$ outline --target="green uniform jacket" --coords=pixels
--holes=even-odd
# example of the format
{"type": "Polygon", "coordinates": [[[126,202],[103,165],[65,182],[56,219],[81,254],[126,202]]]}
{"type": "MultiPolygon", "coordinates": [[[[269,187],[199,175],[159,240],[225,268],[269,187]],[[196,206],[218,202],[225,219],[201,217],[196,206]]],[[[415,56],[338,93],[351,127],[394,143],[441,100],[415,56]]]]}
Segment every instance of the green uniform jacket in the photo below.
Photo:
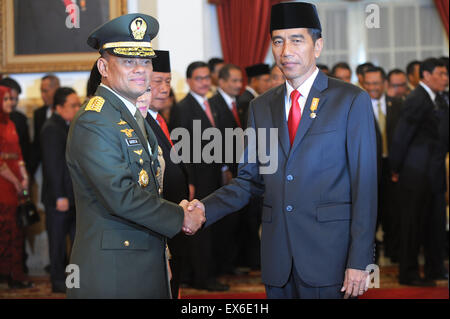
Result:
{"type": "Polygon", "coordinates": [[[76,233],[70,263],[79,265],[80,287],[67,289],[67,298],[170,298],[165,252],[166,238],[171,238],[181,230],[184,215],[181,207],[161,198],[157,178],[159,171],[157,140],[149,125],[145,123],[152,155],[148,151],[147,143],[134,118],[121,100],[106,88],[99,86],[95,97],[80,110],[70,127],[66,152],[66,156],[73,184],[77,212],[76,233]],[[145,187],[145,175],[148,175],[148,183],[145,187]]]}

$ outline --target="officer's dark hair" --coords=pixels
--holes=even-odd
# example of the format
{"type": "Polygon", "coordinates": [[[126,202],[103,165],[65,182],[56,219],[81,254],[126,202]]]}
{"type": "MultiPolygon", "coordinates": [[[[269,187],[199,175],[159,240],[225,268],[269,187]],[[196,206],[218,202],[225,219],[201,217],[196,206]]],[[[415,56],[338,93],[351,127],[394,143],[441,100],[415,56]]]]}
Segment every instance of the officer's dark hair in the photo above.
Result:
{"type": "Polygon", "coordinates": [[[215,68],[217,64],[224,63],[224,60],[220,58],[211,58],[208,62],[208,66],[210,70],[210,72],[214,72],[215,68]]]}
{"type": "Polygon", "coordinates": [[[58,77],[56,75],[52,74],[47,74],[41,78],[41,81],[46,80],[48,79],[53,87],[58,86],[60,86],[60,81],[58,77]]]}
{"type": "Polygon", "coordinates": [[[364,77],[367,73],[376,72],[380,73],[381,76],[383,80],[386,80],[386,74],[383,68],[378,66],[371,66],[373,67],[368,67],[364,72],[364,77]]]}
{"type": "Polygon", "coordinates": [[[413,74],[414,72],[415,65],[420,65],[421,63],[420,61],[416,60],[409,62],[406,68],[406,71],[407,75],[413,74]]]}
{"type": "Polygon", "coordinates": [[[237,66],[233,64],[225,64],[221,69],[219,72],[218,77],[220,79],[227,81],[230,76],[230,71],[234,69],[237,70],[241,71],[241,69],[237,66]]]}
{"type": "Polygon", "coordinates": [[[11,89],[13,89],[19,93],[17,94],[21,94],[22,91],[20,86],[17,81],[9,77],[7,77],[0,80],[0,85],[8,87],[11,89]]]}
{"type": "Polygon", "coordinates": [[[98,69],[97,64],[98,59],[94,64],[91,70],[90,76],[87,83],[86,94],[87,98],[88,97],[94,96],[97,89],[101,82],[102,77],[98,69]]]}
{"type": "Polygon", "coordinates": [[[190,79],[191,78],[194,71],[198,68],[205,67],[209,68],[207,64],[205,62],[201,61],[196,61],[189,64],[189,65],[186,72],[186,78],[190,79]]]}
{"type": "Polygon", "coordinates": [[[356,69],[356,73],[359,75],[364,75],[364,72],[370,67],[374,67],[375,65],[373,63],[369,62],[365,62],[365,63],[358,65],[356,69]]]}
{"type": "Polygon", "coordinates": [[[390,82],[391,76],[394,75],[398,74],[402,74],[406,76],[406,73],[402,70],[397,68],[392,70],[387,74],[387,78],[388,82],[390,82]]]}
{"type": "Polygon", "coordinates": [[[436,67],[445,67],[445,63],[441,60],[436,58],[429,58],[421,62],[420,67],[420,78],[423,79],[424,77],[424,72],[426,71],[430,73],[432,73],[436,67]]]}
{"type": "Polygon", "coordinates": [[[65,103],[68,95],[75,93],[76,95],[76,91],[74,89],[67,87],[61,87],[57,89],[54,96],[54,106],[56,110],[56,106],[63,106],[65,103]]]}
{"type": "Polygon", "coordinates": [[[327,65],[323,64],[316,64],[316,66],[317,66],[319,70],[323,71],[324,70],[329,71],[329,69],[327,65]]]}
{"type": "Polygon", "coordinates": [[[332,67],[331,74],[332,75],[334,76],[337,69],[346,69],[350,71],[350,75],[352,72],[352,71],[348,63],[344,62],[338,62],[332,67]]]}

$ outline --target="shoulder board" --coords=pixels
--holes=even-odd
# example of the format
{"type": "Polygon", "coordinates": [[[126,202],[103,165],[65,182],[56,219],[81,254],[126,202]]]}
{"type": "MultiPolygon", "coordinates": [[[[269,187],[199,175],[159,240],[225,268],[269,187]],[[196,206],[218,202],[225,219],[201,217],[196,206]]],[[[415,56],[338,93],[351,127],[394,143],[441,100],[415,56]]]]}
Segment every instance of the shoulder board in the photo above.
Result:
{"type": "Polygon", "coordinates": [[[104,98],[103,98],[99,96],[93,96],[95,97],[91,98],[85,108],[85,111],[91,111],[100,112],[105,102],[104,98]]]}

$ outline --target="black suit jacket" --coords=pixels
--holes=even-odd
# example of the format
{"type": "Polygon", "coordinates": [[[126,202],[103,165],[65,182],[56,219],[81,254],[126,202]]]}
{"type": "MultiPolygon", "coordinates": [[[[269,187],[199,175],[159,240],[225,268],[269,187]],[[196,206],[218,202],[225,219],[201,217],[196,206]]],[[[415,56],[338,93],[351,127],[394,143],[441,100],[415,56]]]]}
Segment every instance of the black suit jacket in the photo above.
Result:
{"type": "Polygon", "coordinates": [[[41,146],[42,155],[43,171],[42,201],[46,206],[55,207],[57,199],[64,197],[69,199],[70,206],[74,206],[74,199],[72,183],[65,157],[67,137],[68,136],[69,126],[58,114],[54,113],[46,122],[42,128],[41,135],[41,139],[46,141],[41,146]]]}
{"type": "MultiPolygon", "coordinates": [[[[219,91],[209,100],[210,105],[213,105],[217,112],[218,123],[215,124],[220,130],[222,134],[222,142],[223,154],[222,152],[223,163],[228,166],[234,178],[237,174],[238,164],[239,160],[236,160],[236,155],[234,151],[233,152],[233,162],[227,162],[225,156],[226,145],[225,144],[225,132],[226,128],[234,129],[239,127],[236,121],[232,112],[229,108],[225,100],[219,91]]],[[[233,143],[233,150],[236,150],[236,143],[233,143]]],[[[242,122],[240,118],[241,124],[242,122]]]]}
{"type": "Polygon", "coordinates": [[[248,111],[249,106],[250,102],[256,97],[250,92],[251,91],[245,90],[242,95],[238,97],[237,101],[237,105],[238,111],[243,128],[244,129],[247,127],[248,111]]]}
{"type": "Polygon", "coordinates": [[[27,117],[23,114],[17,111],[10,112],[10,118],[15,125],[18,136],[23,158],[26,165],[29,170],[30,158],[30,153],[31,149],[29,130],[27,117]]]}
{"type": "Polygon", "coordinates": [[[33,177],[41,161],[41,131],[47,119],[47,114],[48,106],[44,105],[34,111],[33,116],[33,124],[34,130],[33,141],[31,147],[32,151],[30,159],[30,173],[33,177]]]}
{"type": "MultiPolygon", "coordinates": [[[[172,146],[157,122],[150,114],[147,114],[146,121],[149,124],[157,139],[158,143],[162,150],[165,163],[164,177],[163,182],[163,198],[174,203],[178,204],[184,199],[188,199],[189,195],[188,180],[187,171],[183,163],[176,164],[171,160],[170,153],[172,146]]],[[[186,255],[184,233],[180,233],[167,241],[172,255],[186,255]]]]}
{"type": "MultiPolygon", "coordinates": [[[[169,127],[171,131],[176,128],[184,128],[189,132],[190,140],[190,163],[185,163],[188,174],[189,182],[194,185],[196,189],[195,194],[195,198],[201,198],[211,193],[221,186],[221,164],[217,163],[205,163],[202,158],[198,164],[193,162],[194,157],[200,154],[194,154],[194,143],[201,143],[201,151],[211,140],[201,140],[201,136],[205,129],[213,127],[202,108],[193,96],[189,93],[186,97],[174,106],[171,115],[169,127]],[[200,122],[200,135],[194,133],[194,119],[200,122]]],[[[215,123],[219,123],[218,113],[214,105],[210,105],[215,123]]],[[[173,143],[177,143],[179,140],[173,140],[173,143]]]]}
{"type": "MultiPolygon", "coordinates": [[[[403,105],[403,101],[402,99],[385,96],[386,112],[386,127],[388,150],[390,147],[396,127],[399,120],[403,105]]],[[[382,162],[382,137],[380,129],[377,120],[374,114],[377,143],[378,172],[381,176],[382,162]]],[[[389,167],[386,167],[382,169],[389,169],[389,167]]]]}
{"type": "Polygon", "coordinates": [[[445,134],[448,136],[448,126],[442,121],[448,121],[448,110],[439,110],[426,91],[421,85],[420,85],[410,93],[405,101],[402,113],[400,118],[391,144],[390,153],[390,161],[393,172],[399,172],[400,180],[405,187],[415,189],[428,188],[433,192],[438,192],[445,191],[446,186],[445,175],[445,155],[449,145],[444,145],[446,139],[445,134]]]}

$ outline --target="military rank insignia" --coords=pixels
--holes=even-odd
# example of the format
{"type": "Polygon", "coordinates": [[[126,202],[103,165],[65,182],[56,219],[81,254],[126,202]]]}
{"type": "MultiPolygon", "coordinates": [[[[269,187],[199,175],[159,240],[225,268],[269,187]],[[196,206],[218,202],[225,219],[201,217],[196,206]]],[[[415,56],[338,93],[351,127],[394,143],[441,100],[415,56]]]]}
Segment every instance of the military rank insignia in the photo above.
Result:
{"type": "Polygon", "coordinates": [[[96,97],[91,98],[85,108],[85,111],[91,111],[100,112],[103,106],[105,101],[104,98],[103,98],[99,96],[94,96],[96,97]]]}
{"type": "Polygon", "coordinates": [[[127,137],[132,137],[132,132],[134,132],[134,130],[132,129],[124,129],[119,131],[125,133],[127,137]]]}
{"type": "Polygon", "coordinates": [[[141,149],[139,150],[134,150],[134,154],[135,153],[140,156],[142,155],[143,150],[141,149]]]}
{"type": "Polygon", "coordinates": [[[147,172],[143,169],[142,169],[139,174],[139,181],[138,181],[141,187],[146,187],[148,185],[149,181],[149,177],[147,172]]]}
{"type": "Polygon", "coordinates": [[[116,123],[119,125],[124,125],[128,124],[128,123],[121,119],[120,122],[116,123]]]}

